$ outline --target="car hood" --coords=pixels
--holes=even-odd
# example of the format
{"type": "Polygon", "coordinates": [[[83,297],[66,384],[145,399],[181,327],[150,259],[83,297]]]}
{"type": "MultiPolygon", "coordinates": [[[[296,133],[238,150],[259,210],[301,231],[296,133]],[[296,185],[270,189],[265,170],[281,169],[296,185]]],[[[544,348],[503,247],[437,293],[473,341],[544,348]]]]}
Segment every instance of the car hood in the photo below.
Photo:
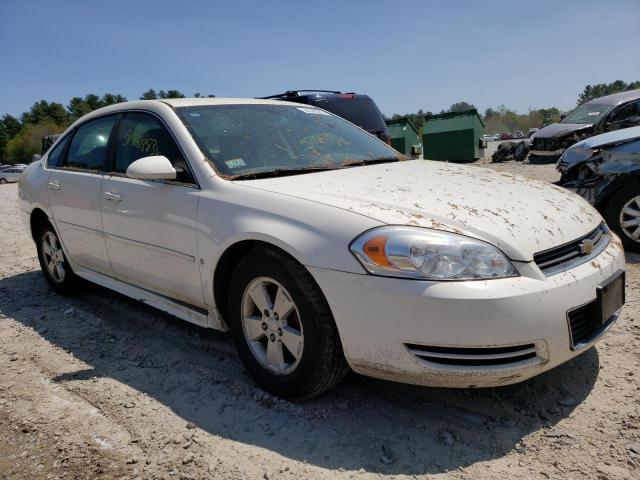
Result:
{"type": "MultiPolygon", "coordinates": [[[[594,136],[579,142],[568,148],[561,157],[558,163],[558,168],[561,172],[565,172],[577,165],[591,159],[593,155],[602,150],[610,150],[612,154],[616,152],[628,157],[630,156],[637,157],[640,153],[640,126],[618,130],[594,136]]],[[[633,165],[626,166],[634,170],[638,169],[638,161],[634,160],[633,165]]],[[[607,161],[610,157],[605,155],[607,161]]]]}
{"type": "Polygon", "coordinates": [[[534,138],[544,138],[546,139],[551,138],[562,137],[570,134],[577,131],[590,128],[592,127],[592,124],[581,124],[559,123],[554,123],[543,128],[534,134],[534,138]]]}
{"type": "Polygon", "coordinates": [[[243,185],[317,202],[367,216],[384,224],[411,225],[458,233],[479,238],[494,244],[513,260],[532,261],[534,253],[563,244],[585,235],[599,225],[601,217],[585,200],[567,190],[545,182],[527,179],[522,176],[475,167],[421,160],[414,160],[305,174],[296,176],[240,181],[243,185]]]}

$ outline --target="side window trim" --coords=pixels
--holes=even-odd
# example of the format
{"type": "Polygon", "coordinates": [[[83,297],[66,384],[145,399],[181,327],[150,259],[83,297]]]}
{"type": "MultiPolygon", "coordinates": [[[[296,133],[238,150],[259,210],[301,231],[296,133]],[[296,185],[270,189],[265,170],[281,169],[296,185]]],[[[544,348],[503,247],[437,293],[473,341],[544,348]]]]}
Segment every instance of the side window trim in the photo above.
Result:
{"type": "Polygon", "coordinates": [[[120,126],[128,114],[141,113],[149,115],[158,120],[164,129],[168,132],[171,139],[178,149],[190,173],[193,183],[186,183],[173,180],[158,180],[154,182],[164,183],[177,186],[199,189],[201,188],[188,159],[182,147],[175,136],[173,132],[162,118],[154,112],[142,109],[132,109],[121,112],[121,117],[118,121],[118,123],[114,129],[117,128],[117,136],[113,138],[114,142],[111,150],[112,158],[109,164],[109,169],[104,173],[114,176],[126,177],[126,173],[115,172],[115,166],[117,150],[117,144],[120,139],[120,126]]]}
{"type": "Polygon", "coordinates": [[[109,175],[114,173],[115,166],[115,161],[117,148],[117,144],[119,137],[120,128],[124,117],[126,112],[119,112],[117,115],[116,121],[113,128],[107,145],[107,149],[105,157],[104,173],[109,175]]]}
{"type": "Polygon", "coordinates": [[[49,149],[44,167],[48,169],[60,169],[66,162],[67,155],[71,139],[75,133],[75,128],[65,135],[64,135],[49,149]],[[57,148],[62,142],[66,142],[63,149],[61,153],[60,166],[53,166],[49,165],[49,159],[55,148],[57,148]]]}

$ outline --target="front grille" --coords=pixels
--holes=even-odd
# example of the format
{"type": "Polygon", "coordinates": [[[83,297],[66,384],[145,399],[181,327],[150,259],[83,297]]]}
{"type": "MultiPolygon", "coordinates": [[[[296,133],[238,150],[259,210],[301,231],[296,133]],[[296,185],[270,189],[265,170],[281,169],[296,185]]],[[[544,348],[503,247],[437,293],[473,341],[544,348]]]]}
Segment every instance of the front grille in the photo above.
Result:
{"type": "Polygon", "coordinates": [[[548,139],[534,138],[534,139],[530,148],[531,150],[550,151],[557,149],[558,145],[554,139],[548,139]]]}
{"type": "Polygon", "coordinates": [[[572,347],[578,345],[587,343],[596,336],[603,327],[600,319],[593,311],[595,302],[590,303],[574,309],[567,313],[571,336],[572,347]]]}
{"type": "Polygon", "coordinates": [[[531,343],[522,345],[497,347],[453,347],[418,345],[416,344],[405,344],[410,353],[422,360],[442,365],[461,366],[506,366],[534,358],[537,356],[535,345],[531,343]]]}
{"type": "Polygon", "coordinates": [[[599,254],[602,249],[606,246],[610,238],[609,231],[604,222],[590,233],[571,242],[534,254],[534,260],[537,265],[547,276],[557,272],[562,269],[576,266],[599,254]]]}

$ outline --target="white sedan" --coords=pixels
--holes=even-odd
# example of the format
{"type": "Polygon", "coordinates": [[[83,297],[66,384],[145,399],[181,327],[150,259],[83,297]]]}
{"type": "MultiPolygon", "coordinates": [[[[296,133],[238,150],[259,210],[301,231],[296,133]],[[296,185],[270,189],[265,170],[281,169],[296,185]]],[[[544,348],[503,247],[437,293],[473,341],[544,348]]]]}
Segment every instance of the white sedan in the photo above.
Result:
{"type": "Polygon", "coordinates": [[[348,122],[321,109],[280,101],[208,98],[128,102],[97,110],[76,121],[43,157],[24,171],[19,188],[23,219],[35,242],[44,276],[54,290],[65,295],[76,293],[83,280],[92,281],[204,327],[230,331],[246,368],[265,389],[289,399],[304,399],[318,394],[337,384],[350,368],[364,375],[423,385],[459,387],[497,386],[521,381],[559,365],[591,347],[617,319],[624,300],[624,256],[620,243],[594,208],[578,196],[559,187],[513,175],[441,162],[407,160],[382,142],[348,122]]]}
{"type": "Polygon", "coordinates": [[[10,167],[0,170],[0,184],[12,183],[13,182],[18,182],[19,179],[25,167],[10,167]]]}

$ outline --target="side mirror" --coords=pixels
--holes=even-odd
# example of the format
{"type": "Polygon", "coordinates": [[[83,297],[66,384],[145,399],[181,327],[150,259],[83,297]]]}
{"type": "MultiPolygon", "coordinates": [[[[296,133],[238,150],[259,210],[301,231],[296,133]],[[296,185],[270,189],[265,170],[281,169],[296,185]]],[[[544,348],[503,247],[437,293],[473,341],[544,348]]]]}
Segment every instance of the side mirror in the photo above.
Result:
{"type": "Polygon", "coordinates": [[[164,156],[158,155],[156,156],[150,156],[141,158],[131,163],[126,171],[126,176],[131,178],[147,180],[176,180],[176,171],[169,160],[164,156]]]}

